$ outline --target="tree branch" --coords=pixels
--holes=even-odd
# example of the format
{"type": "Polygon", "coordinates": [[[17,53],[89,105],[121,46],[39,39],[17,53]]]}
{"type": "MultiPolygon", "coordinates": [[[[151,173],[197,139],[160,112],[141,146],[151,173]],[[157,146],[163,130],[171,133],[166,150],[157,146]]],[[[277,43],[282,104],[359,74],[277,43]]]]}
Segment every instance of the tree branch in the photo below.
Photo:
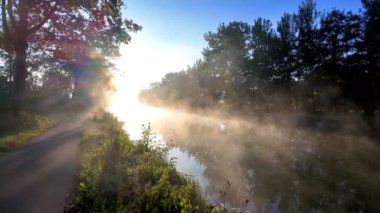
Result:
{"type": "Polygon", "coordinates": [[[2,22],[4,30],[4,31],[6,34],[9,30],[8,24],[6,20],[6,0],[2,0],[1,6],[2,8],[2,15],[1,19],[2,17],[2,22]]]}
{"type": "MultiPolygon", "coordinates": [[[[12,41],[12,37],[11,34],[7,21],[6,10],[7,12],[6,5],[6,0],[2,0],[2,7],[1,11],[2,13],[2,17],[1,15],[2,20],[4,35],[4,39],[10,41],[12,41]]],[[[5,48],[7,52],[10,52],[10,45],[9,47],[10,42],[5,41],[5,48]]]]}
{"type": "Polygon", "coordinates": [[[28,30],[28,34],[32,34],[33,33],[42,27],[52,16],[56,10],[57,9],[59,0],[56,0],[54,5],[49,12],[45,17],[40,23],[33,26],[29,29],[28,30]]]}
{"type": "Polygon", "coordinates": [[[7,3],[8,3],[7,8],[9,18],[14,29],[15,28],[17,27],[17,24],[13,14],[12,7],[14,1],[12,0],[8,0],[7,3]]]}

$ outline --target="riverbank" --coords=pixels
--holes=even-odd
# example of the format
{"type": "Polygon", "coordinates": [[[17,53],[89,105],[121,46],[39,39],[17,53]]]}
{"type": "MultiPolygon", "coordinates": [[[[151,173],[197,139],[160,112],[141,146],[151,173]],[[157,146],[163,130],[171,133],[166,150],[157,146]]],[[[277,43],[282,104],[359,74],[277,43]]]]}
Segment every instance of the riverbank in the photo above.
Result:
{"type": "MultiPolygon", "coordinates": [[[[206,116],[193,113],[170,111],[161,116],[152,123],[154,130],[162,136],[163,140],[172,142],[173,147],[181,151],[203,167],[200,173],[189,173],[193,175],[202,174],[201,179],[208,180],[206,189],[208,194],[216,196],[218,200],[233,207],[247,207],[250,212],[255,209],[276,210],[287,210],[305,212],[314,210],[319,211],[328,211],[333,209],[339,212],[356,211],[365,211],[372,212],[379,208],[377,200],[379,193],[379,167],[377,162],[380,151],[377,140],[362,134],[357,130],[348,133],[349,128],[354,128],[357,123],[345,122],[346,134],[341,131],[315,129],[308,126],[297,128],[289,120],[283,119],[282,123],[266,120],[261,121],[247,118],[233,118],[217,117],[210,114],[206,116]]],[[[182,161],[183,167],[189,168],[189,161],[182,161]]]]}
{"type": "Polygon", "coordinates": [[[100,110],[92,116],[84,125],[85,129],[80,141],[80,149],[81,155],[80,172],[73,193],[68,202],[67,212],[79,212],[83,211],[96,212],[203,212],[210,211],[198,185],[190,176],[177,172],[173,160],[168,159],[168,148],[154,141],[154,135],[149,126],[145,127],[140,140],[132,141],[122,128],[122,123],[109,113],[100,110]]]}

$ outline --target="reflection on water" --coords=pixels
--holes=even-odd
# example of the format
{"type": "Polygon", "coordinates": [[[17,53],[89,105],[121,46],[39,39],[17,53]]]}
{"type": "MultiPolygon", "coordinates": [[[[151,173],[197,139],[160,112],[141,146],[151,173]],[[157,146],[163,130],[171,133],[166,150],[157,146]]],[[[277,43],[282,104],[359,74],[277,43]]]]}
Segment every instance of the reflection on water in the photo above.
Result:
{"type": "MultiPolygon", "coordinates": [[[[198,162],[197,158],[192,155],[191,155],[184,150],[182,150],[179,148],[172,148],[169,152],[169,156],[175,158],[175,161],[177,166],[177,170],[183,173],[187,174],[191,174],[199,183],[202,188],[202,189],[206,189],[209,183],[208,179],[204,176],[205,166],[198,162]]],[[[203,192],[206,193],[206,191],[203,192]]]]}
{"type": "Polygon", "coordinates": [[[180,171],[193,175],[200,183],[211,202],[222,202],[229,207],[245,210],[277,212],[281,210],[287,212],[305,212],[325,210],[333,210],[337,212],[373,212],[380,209],[380,167],[377,162],[380,156],[379,147],[365,137],[339,134],[325,134],[318,132],[276,126],[276,125],[245,121],[238,119],[210,117],[152,108],[140,105],[139,114],[129,115],[117,114],[120,119],[127,122],[126,127],[132,137],[139,135],[141,124],[150,122],[154,131],[158,133],[164,141],[170,141],[175,148],[169,154],[177,159],[177,166],[180,171]]]}

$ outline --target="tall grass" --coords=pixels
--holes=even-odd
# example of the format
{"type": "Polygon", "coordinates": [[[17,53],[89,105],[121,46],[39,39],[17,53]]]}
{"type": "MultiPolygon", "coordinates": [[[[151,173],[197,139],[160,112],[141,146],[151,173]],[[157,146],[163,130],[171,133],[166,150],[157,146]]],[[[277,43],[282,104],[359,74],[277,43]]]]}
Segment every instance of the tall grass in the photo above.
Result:
{"type": "Polygon", "coordinates": [[[21,112],[19,116],[15,117],[10,114],[1,115],[2,119],[0,122],[0,155],[14,147],[26,143],[30,139],[40,134],[44,130],[50,127],[52,123],[47,117],[33,113],[21,112]]]}
{"type": "Polygon", "coordinates": [[[68,212],[205,212],[210,211],[202,195],[199,185],[189,176],[177,172],[173,161],[168,159],[168,149],[155,143],[153,135],[149,126],[144,129],[141,139],[133,142],[124,131],[120,122],[110,114],[103,111],[95,114],[92,119],[88,120],[80,144],[82,156],[80,173],[76,189],[70,201],[68,212]]]}

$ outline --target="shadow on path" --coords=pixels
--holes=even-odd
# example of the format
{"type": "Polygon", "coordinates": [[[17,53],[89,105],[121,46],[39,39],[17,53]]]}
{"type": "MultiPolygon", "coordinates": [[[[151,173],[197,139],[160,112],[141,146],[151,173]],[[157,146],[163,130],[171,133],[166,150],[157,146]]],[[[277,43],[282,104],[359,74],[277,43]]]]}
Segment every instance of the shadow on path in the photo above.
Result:
{"type": "Polygon", "coordinates": [[[31,212],[47,212],[51,213],[58,212],[63,212],[64,205],[79,169],[79,142],[81,131],[81,125],[84,119],[80,118],[74,120],[66,121],[54,127],[37,137],[33,139],[27,144],[13,151],[7,153],[0,158],[0,212],[4,213],[31,212]]]}

